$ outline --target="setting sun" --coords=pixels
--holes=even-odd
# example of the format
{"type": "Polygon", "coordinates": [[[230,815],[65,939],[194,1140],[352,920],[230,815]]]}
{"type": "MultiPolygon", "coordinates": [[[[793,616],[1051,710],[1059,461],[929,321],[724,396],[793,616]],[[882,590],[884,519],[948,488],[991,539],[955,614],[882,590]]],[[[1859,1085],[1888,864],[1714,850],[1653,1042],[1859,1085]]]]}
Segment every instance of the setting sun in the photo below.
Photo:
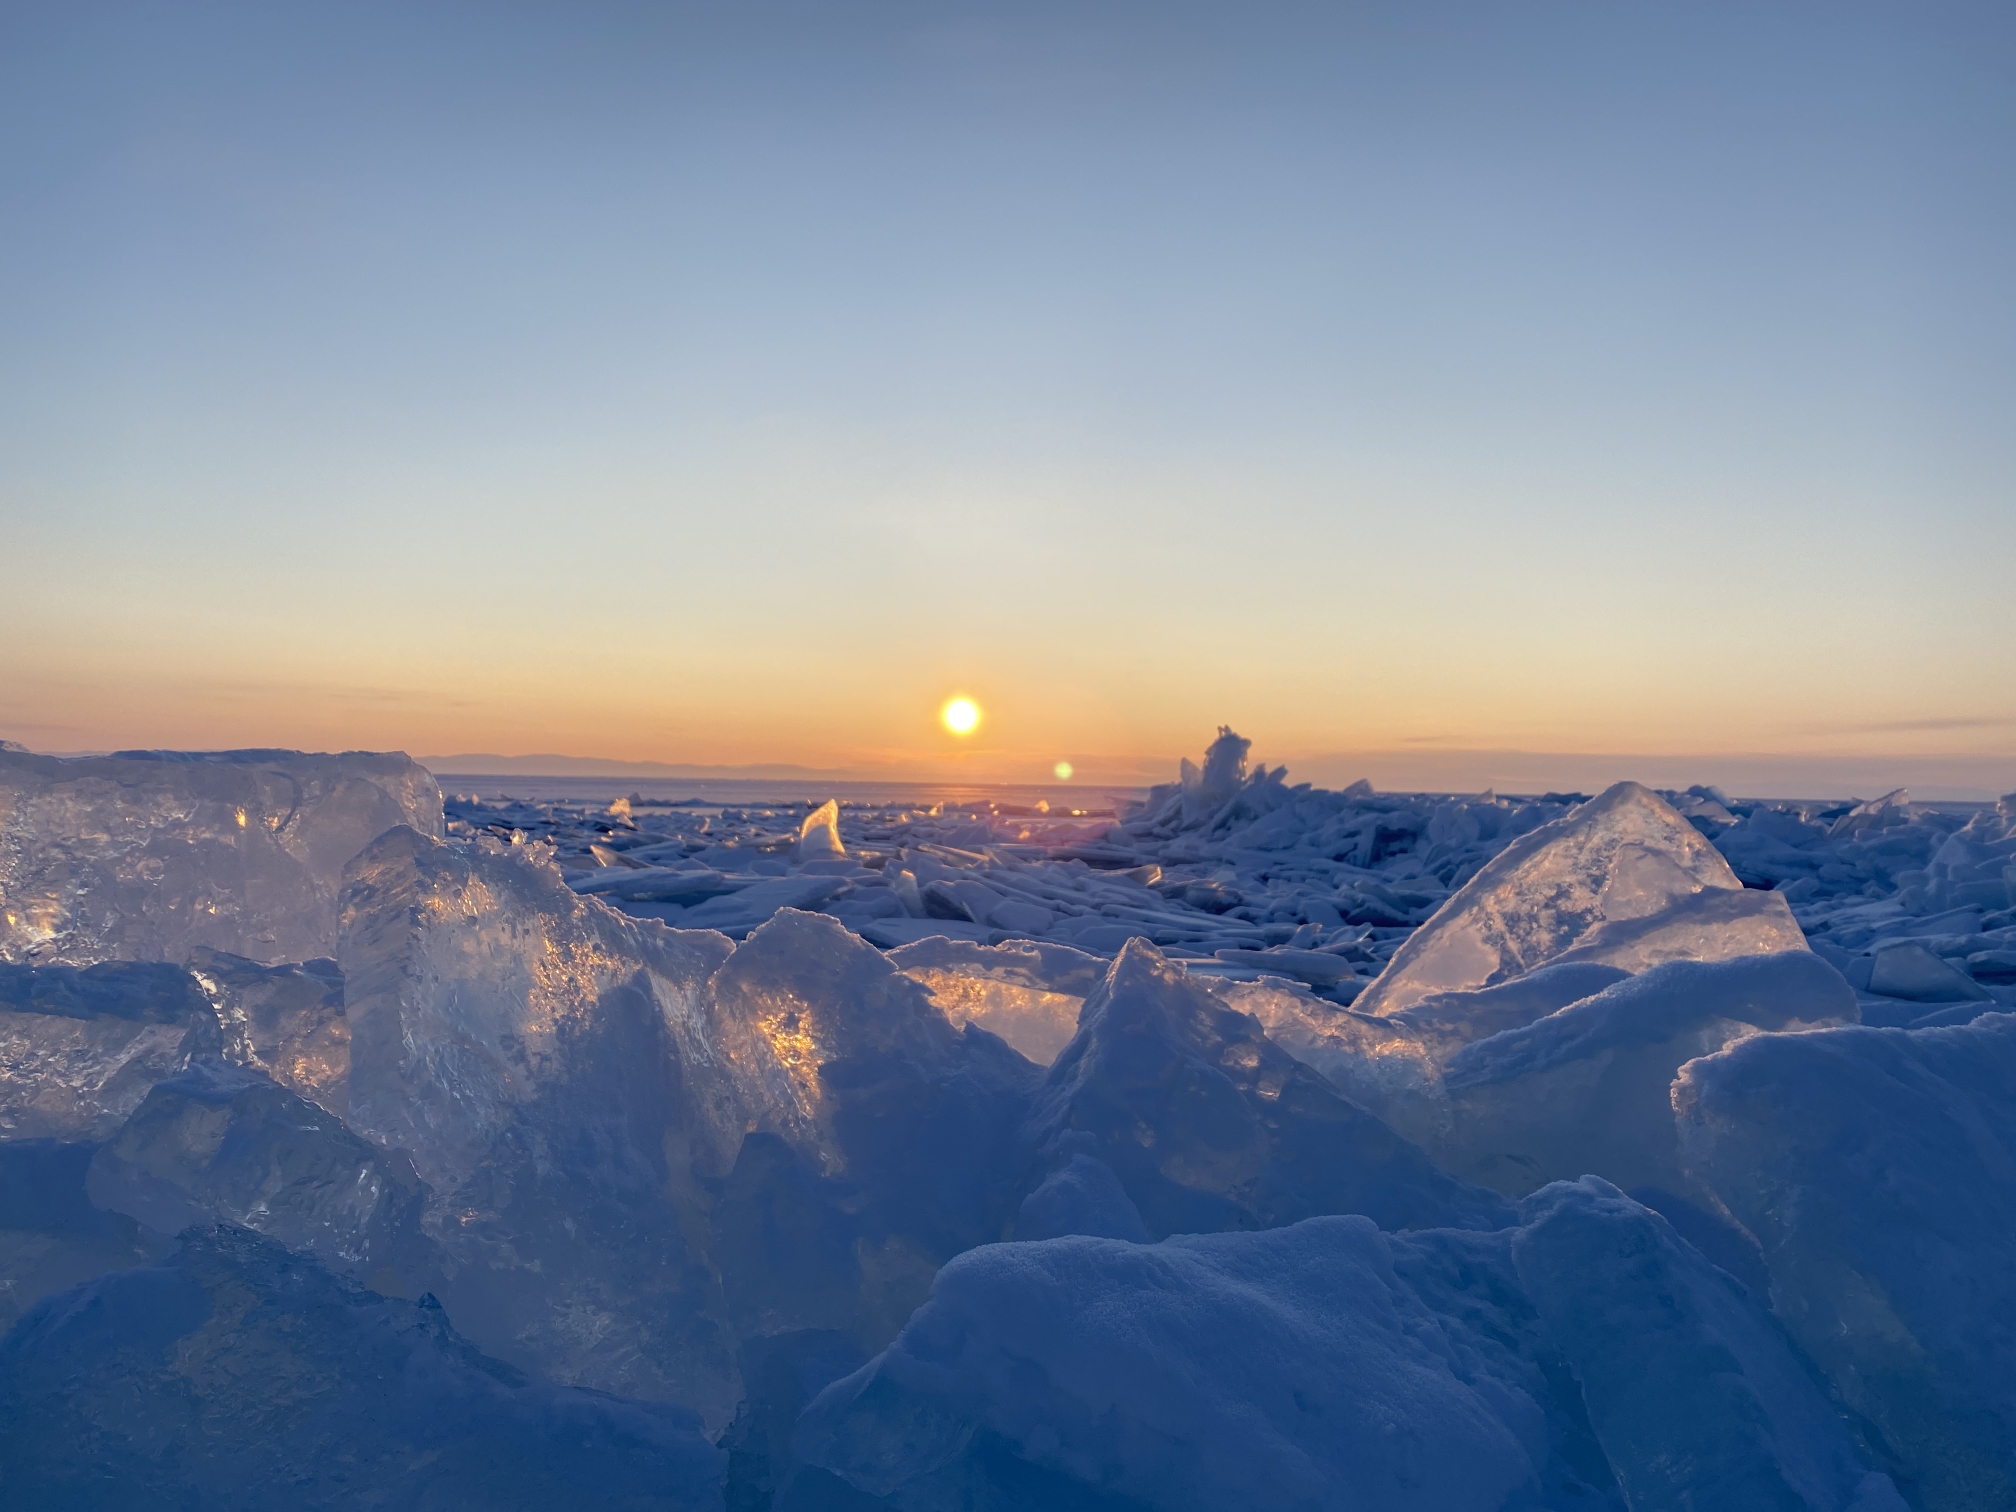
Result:
{"type": "Polygon", "coordinates": [[[949,700],[941,709],[941,720],[948,731],[957,736],[968,736],[979,726],[982,712],[972,699],[961,696],[949,700]]]}

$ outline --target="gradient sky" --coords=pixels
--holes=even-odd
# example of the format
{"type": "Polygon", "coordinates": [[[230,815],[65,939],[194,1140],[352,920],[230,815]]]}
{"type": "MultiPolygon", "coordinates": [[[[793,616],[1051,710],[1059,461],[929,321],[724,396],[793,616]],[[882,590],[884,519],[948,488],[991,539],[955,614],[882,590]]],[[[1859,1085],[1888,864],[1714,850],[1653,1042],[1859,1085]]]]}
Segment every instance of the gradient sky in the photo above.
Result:
{"type": "Polygon", "coordinates": [[[0,733],[40,749],[271,744],[747,762],[1032,778],[1067,756],[1092,773],[1195,749],[1228,720],[1274,757],[1446,749],[2000,758],[2016,748],[2016,10],[2007,5],[1341,4],[164,4],[0,5],[0,733]],[[951,691],[976,696],[989,720],[958,752],[933,717],[951,691]]]}

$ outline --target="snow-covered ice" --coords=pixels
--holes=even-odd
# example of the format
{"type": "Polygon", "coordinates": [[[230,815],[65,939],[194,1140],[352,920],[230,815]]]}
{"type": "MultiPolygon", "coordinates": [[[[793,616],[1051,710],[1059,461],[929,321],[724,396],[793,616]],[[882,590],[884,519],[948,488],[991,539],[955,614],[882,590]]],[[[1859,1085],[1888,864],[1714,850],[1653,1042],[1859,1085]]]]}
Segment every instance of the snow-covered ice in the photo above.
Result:
{"type": "Polygon", "coordinates": [[[0,1343],[0,1453],[13,1506],[195,1506],[322,1509],[463,1507],[588,1512],[619,1506],[662,1512],[719,1512],[722,1457],[681,1408],[622,1401],[529,1379],[472,1348],[432,1302],[389,1299],[332,1275],[311,1257],[239,1228],[197,1227],[160,1263],[106,1276],[33,1309],[0,1343]]]}
{"type": "Polygon", "coordinates": [[[985,1247],[948,1264],[896,1345],[860,1372],[826,1389],[802,1419],[797,1444],[803,1457],[906,1512],[981,1505],[1067,1505],[1074,1483],[1170,1511],[1238,1506],[1493,1509],[1534,1478],[1545,1449],[1544,1412],[1495,1372],[1489,1341],[1426,1305],[1394,1272],[1393,1241],[1364,1217],[1324,1217],[1258,1234],[1191,1235],[1150,1246],[1085,1236],[985,1247]]]}
{"type": "Polygon", "coordinates": [[[954,1260],[892,1348],[820,1394],[802,1418],[797,1443],[805,1458],[907,1512],[999,1505],[1145,1506],[1187,1512],[1238,1506],[1380,1509],[1779,1507],[1850,1512],[1900,1512],[1905,1505],[1804,1370],[1761,1302],[1696,1254],[1660,1218],[1598,1180],[1550,1186],[1523,1204],[1518,1227],[1487,1234],[1442,1230],[1388,1235],[1364,1217],[1321,1217],[1262,1232],[1173,1237],[1153,1246],[1084,1236],[985,1247],[954,1260]]]}
{"type": "Polygon", "coordinates": [[[1659,794],[1627,782],[1600,796],[1392,795],[1358,784],[1340,793],[1289,784],[1282,768],[1246,768],[1246,741],[1226,731],[1189,779],[1077,813],[997,802],[837,803],[831,828],[845,855],[805,858],[804,829],[826,805],[627,804],[620,815],[599,804],[450,797],[450,831],[550,841],[569,885],[645,917],[743,935],[776,907],[816,908],[886,949],[936,938],[988,946],[1028,939],[1112,959],[1128,938],[1147,938],[1197,976],[1304,983],[1321,1000],[1384,1016],[1439,995],[1517,980],[1547,963],[1601,962],[1632,972],[1667,959],[1692,960],[1816,947],[1863,989],[1878,950],[1917,942],[1986,988],[2016,984],[2016,899],[2001,871],[2016,853],[2009,815],[1991,805],[1921,805],[1898,793],[1868,805],[1753,802],[1704,790],[1659,794]],[[1918,920],[1936,938],[1911,939],[1918,920]]]}
{"type": "Polygon", "coordinates": [[[1842,1028],[1808,1035],[1757,1035],[1684,1067],[1672,1090],[1689,1163],[1760,1243],[1776,1311],[1848,1408],[1863,1417],[1918,1484],[1927,1507],[2016,1505],[2016,1176],[2016,1015],[1992,1012],[1963,1025],[1917,1029],[1842,1028]]]}

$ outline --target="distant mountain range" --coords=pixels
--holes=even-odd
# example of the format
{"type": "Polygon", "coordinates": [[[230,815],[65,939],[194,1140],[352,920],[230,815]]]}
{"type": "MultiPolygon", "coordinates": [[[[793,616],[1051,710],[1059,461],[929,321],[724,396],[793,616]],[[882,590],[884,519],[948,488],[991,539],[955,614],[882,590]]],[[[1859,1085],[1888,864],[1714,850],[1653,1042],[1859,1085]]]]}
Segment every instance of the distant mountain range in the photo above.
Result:
{"type": "Polygon", "coordinates": [[[503,755],[491,753],[465,753],[453,755],[424,755],[413,758],[436,774],[469,775],[528,775],[562,777],[623,777],[689,779],[769,778],[844,780],[854,775],[845,771],[782,763],[735,765],[634,761],[556,754],[503,755]]]}

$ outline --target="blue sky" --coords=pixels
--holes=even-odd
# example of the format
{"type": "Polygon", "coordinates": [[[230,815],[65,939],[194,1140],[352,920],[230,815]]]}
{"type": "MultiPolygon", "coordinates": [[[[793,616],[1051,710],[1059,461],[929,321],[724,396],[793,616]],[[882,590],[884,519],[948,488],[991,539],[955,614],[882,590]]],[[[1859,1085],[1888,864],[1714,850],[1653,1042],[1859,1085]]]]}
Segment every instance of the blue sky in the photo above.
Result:
{"type": "Polygon", "coordinates": [[[1188,751],[1224,719],[1284,756],[1413,749],[2003,756],[2016,751],[2016,254],[2016,14],[2005,7],[1809,5],[150,5],[0,10],[0,556],[0,731],[44,749],[247,743],[530,751],[911,770],[955,760],[1000,776],[1188,751]],[[989,721],[955,752],[932,719],[951,690],[979,697],[989,721]]]}

